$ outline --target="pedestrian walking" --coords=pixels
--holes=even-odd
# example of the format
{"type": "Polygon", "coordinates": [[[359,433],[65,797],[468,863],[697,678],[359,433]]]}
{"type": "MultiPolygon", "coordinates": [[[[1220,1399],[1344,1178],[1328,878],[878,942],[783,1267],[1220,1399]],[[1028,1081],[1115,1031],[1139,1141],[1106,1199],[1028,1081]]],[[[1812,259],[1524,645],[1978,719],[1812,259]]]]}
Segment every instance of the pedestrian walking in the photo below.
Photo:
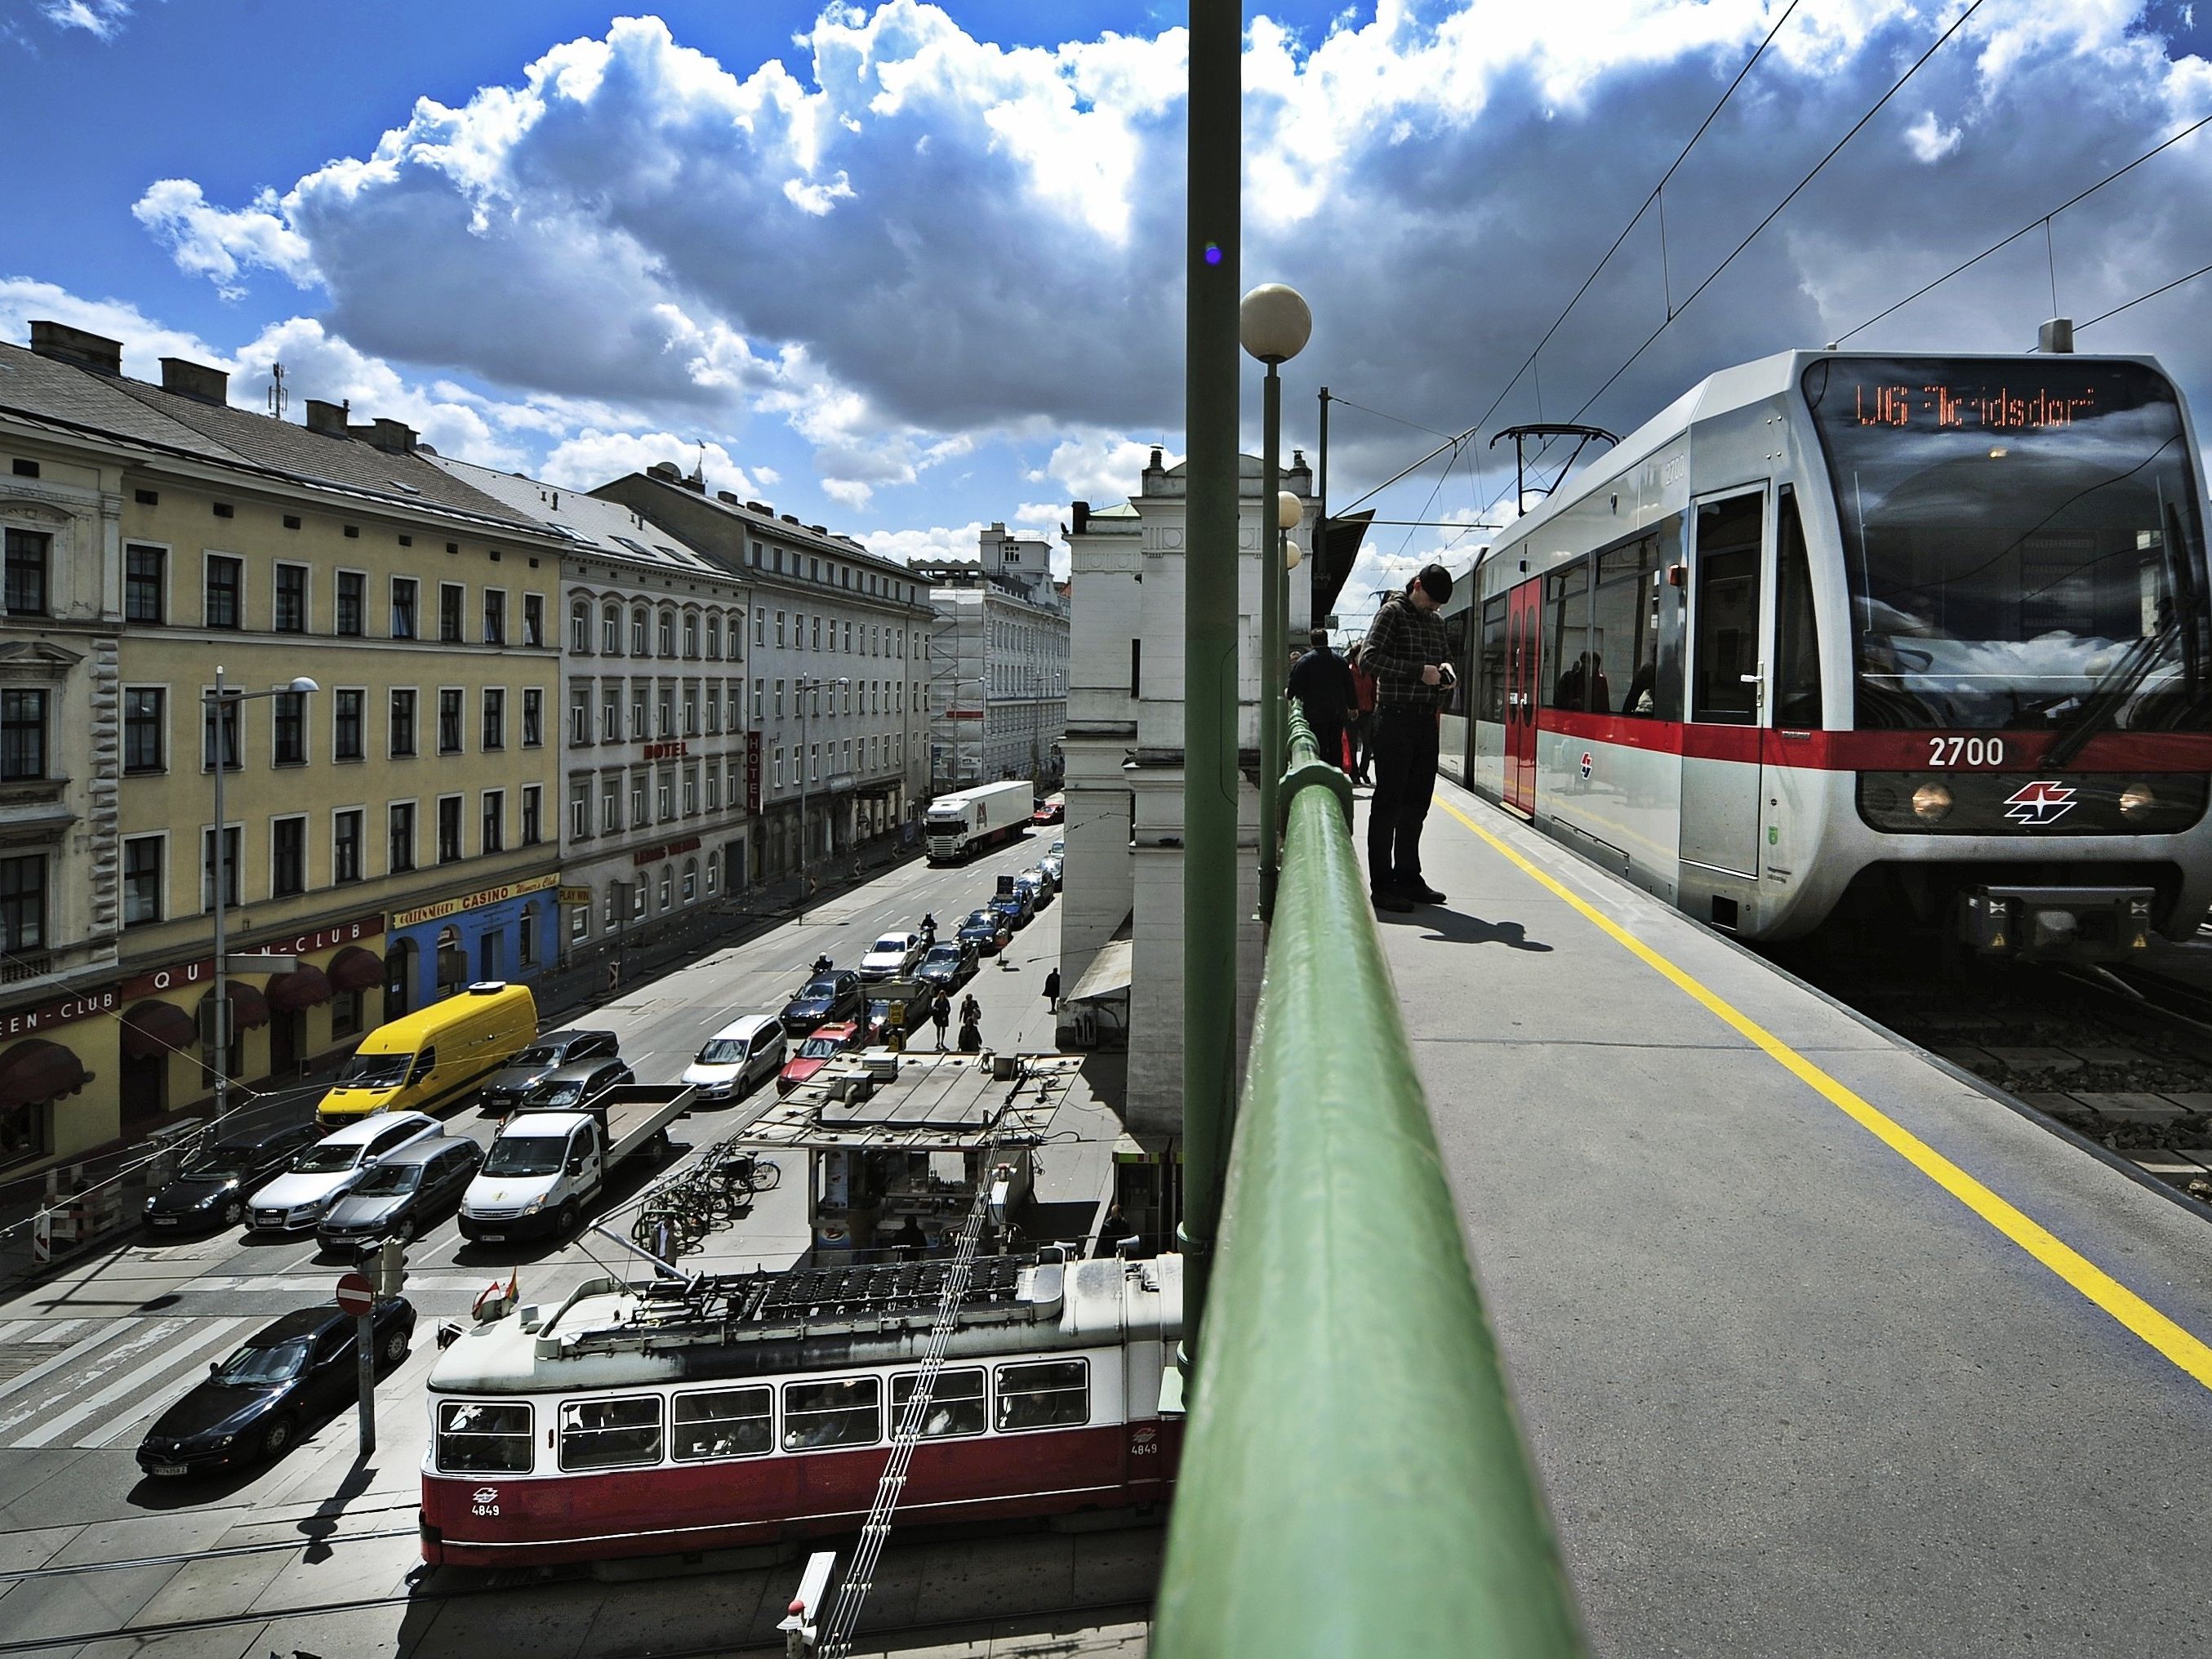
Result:
{"type": "Polygon", "coordinates": [[[1376,680],[1365,664],[1364,642],[1354,646],[1346,659],[1352,671],[1355,687],[1355,705],[1347,721],[1347,734],[1352,740],[1354,783],[1371,785],[1370,767],[1376,697],[1376,680]]]}
{"type": "Polygon", "coordinates": [[[982,1045],[980,1026],[974,1018],[964,1018],[958,1035],[958,1048],[961,1052],[970,1054],[980,1052],[982,1045]]]}
{"type": "Polygon", "coordinates": [[[1055,967],[1048,971],[1044,983],[1043,994],[1048,1006],[1056,1007],[1060,999],[1061,979],[1059,969],[1055,967]]]}
{"type": "Polygon", "coordinates": [[[1377,911],[1408,912],[1419,903],[1442,903],[1446,896],[1428,884],[1420,868],[1420,836],[1433,792],[1438,753],[1439,713],[1453,680],[1447,640],[1438,610],[1452,593],[1452,577],[1441,565],[1430,564],[1379,608],[1366,637],[1362,656],[1376,678],[1376,701],[1373,742],[1374,787],[1368,836],[1370,898],[1377,911]]]}
{"type": "Polygon", "coordinates": [[[1310,650],[1291,669],[1286,693],[1300,703],[1322,760],[1341,769],[1346,766],[1345,735],[1347,716],[1356,702],[1356,688],[1352,672],[1343,659],[1330,650],[1327,631],[1316,628],[1310,634],[1310,650]]]}
{"type": "Polygon", "coordinates": [[[934,1027],[937,1048],[940,1053],[945,1049],[951,1011],[949,996],[940,989],[935,996],[931,1010],[931,1018],[934,1027]]]}
{"type": "Polygon", "coordinates": [[[981,1012],[980,1003],[971,992],[964,997],[959,1011],[960,1018],[963,1024],[973,1024],[979,1025],[981,1012]]]}

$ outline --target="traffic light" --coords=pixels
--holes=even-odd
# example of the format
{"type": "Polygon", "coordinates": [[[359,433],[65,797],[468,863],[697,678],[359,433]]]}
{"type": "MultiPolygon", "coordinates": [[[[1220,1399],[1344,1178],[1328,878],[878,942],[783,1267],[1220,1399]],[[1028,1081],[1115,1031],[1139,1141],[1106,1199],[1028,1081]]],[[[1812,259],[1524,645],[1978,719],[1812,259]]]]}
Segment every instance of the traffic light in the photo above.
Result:
{"type": "Polygon", "coordinates": [[[378,1297],[386,1298],[398,1296],[406,1280],[406,1255],[404,1243],[397,1239],[386,1239],[375,1252],[369,1270],[378,1297]]]}

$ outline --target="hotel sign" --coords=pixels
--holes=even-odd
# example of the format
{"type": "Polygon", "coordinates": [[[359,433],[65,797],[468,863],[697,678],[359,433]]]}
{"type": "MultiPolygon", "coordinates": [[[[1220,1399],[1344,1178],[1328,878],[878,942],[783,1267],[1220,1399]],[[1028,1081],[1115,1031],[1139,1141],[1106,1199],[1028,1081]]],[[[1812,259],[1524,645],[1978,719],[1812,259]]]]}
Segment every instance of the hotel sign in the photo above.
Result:
{"type": "Polygon", "coordinates": [[[388,918],[388,927],[397,930],[449,916],[467,910],[559,886],[559,872],[550,872],[541,876],[483,890],[472,894],[393,914],[388,918]]]}
{"type": "Polygon", "coordinates": [[[746,809],[749,815],[757,817],[762,810],[762,734],[757,731],[749,731],[746,735],[745,780],[746,783],[746,809]]]}
{"type": "Polygon", "coordinates": [[[665,759],[687,757],[690,752],[687,740],[651,742],[643,746],[642,757],[648,762],[665,759]]]}
{"type": "Polygon", "coordinates": [[[640,850],[634,854],[634,866],[641,868],[662,859],[697,850],[702,844],[700,837],[694,836],[662,845],[640,850]]]}
{"type": "MultiPolygon", "coordinates": [[[[293,935],[258,939],[232,955],[252,951],[303,957],[382,934],[386,926],[382,913],[371,913],[343,922],[293,935]]],[[[212,956],[141,975],[124,983],[118,993],[125,1002],[201,985],[212,985],[215,963],[212,956]]]]}

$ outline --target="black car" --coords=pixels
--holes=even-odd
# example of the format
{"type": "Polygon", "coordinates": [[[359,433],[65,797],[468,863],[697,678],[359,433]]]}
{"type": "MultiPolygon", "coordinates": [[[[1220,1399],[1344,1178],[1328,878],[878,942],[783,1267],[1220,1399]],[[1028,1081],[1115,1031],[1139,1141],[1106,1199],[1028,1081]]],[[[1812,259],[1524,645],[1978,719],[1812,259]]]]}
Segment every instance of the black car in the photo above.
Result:
{"type": "Polygon", "coordinates": [[[283,1128],[228,1135],[190,1156],[178,1176],[145,1200],[145,1225],[158,1232],[234,1225],[244,1218],[248,1195],[268,1178],[283,1169],[292,1158],[320,1138],[319,1130],[311,1121],[283,1128]]]}
{"type": "Polygon", "coordinates": [[[617,1059],[601,1059],[569,1064],[546,1074],[525,1094],[521,1105],[529,1110],[583,1109],[610,1088],[635,1082],[634,1073],[627,1063],[617,1059]]]}
{"type": "Polygon", "coordinates": [[[979,968],[977,944],[968,939],[965,929],[957,940],[940,942],[930,947],[916,971],[915,978],[945,989],[956,988],[974,976],[979,968]]]}
{"type": "Polygon", "coordinates": [[[787,1035],[796,1036],[809,1033],[823,1023],[860,1018],[863,1002],[860,984],[856,972],[840,969],[811,978],[785,1006],[779,1018],[787,1035]]]}
{"type": "Polygon", "coordinates": [[[970,913],[959,928],[957,937],[959,942],[974,945],[979,956],[994,956],[1002,946],[1002,935],[1011,935],[1012,925],[988,908],[970,913]]]}
{"type": "MultiPolygon", "coordinates": [[[[155,1420],[136,1453],[139,1467],[149,1474],[164,1477],[190,1475],[282,1454],[301,1436],[304,1425],[357,1399],[356,1319],[331,1304],[285,1315],[262,1329],[155,1420]]],[[[404,1298],[394,1297],[378,1302],[372,1313],[378,1370],[396,1369],[408,1353],[416,1320],[415,1310],[404,1298]]]]}
{"type": "Polygon", "coordinates": [[[553,1070],[583,1060],[617,1055],[618,1035],[610,1030],[571,1028],[539,1036],[487,1080],[480,1091],[479,1104],[487,1111],[503,1113],[519,1105],[528,1090],[553,1070]]]}
{"type": "Polygon", "coordinates": [[[317,1242],[326,1254],[346,1255],[387,1239],[410,1240],[458,1204],[483,1162],[483,1150],[468,1138],[441,1135],[410,1143],[380,1163],[335,1204],[317,1228],[317,1242]]]}

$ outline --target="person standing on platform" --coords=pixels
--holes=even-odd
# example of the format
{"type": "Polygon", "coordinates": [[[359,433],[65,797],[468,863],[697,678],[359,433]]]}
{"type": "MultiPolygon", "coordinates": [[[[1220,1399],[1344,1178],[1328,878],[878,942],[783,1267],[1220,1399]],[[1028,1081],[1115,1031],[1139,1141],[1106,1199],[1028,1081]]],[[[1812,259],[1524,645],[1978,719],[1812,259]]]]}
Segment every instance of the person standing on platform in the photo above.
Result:
{"type": "Polygon", "coordinates": [[[1346,720],[1356,702],[1356,689],[1351,671],[1343,659],[1330,650],[1327,631],[1316,629],[1310,635],[1311,648],[1291,670],[1287,694],[1301,704],[1322,760],[1343,770],[1346,765],[1345,739],[1346,720]]]}
{"type": "Polygon", "coordinates": [[[971,992],[964,997],[959,1011],[960,1018],[963,1024],[980,1024],[981,1010],[978,1000],[971,992]]]}
{"type": "Polygon", "coordinates": [[[935,1030],[937,1048],[940,1053],[945,1050],[951,1010],[949,997],[941,988],[935,995],[931,1010],[931,1017],[935,1030]]]}
{"type": "Polygon", "coordinates": [[[1056,966],[1048,971],[1043,988],[1043,995],[1048,1006],[1056,1007],[1060,996],[1061,981],[1060,971],[1056,966]]]}
{"type": "Polygon", "coordinates": [[[1355,705],[1348,721],[1347,730],[1352,744],[1352,781],[1361,785],[1371,785],[1370,766],[1376,696],[1376,678],[1365,665],[1364,644],[1355,645],[1346,659],[1355,685],[1355,705]]]}
{"type": "Polygon", "coordinates": [[[1376,700],[1373,742],[1374,787],[1368,835],[1370,893],[1376,910],[1407,913],[1420,903],[1442,903],[1446,896],[1427,884],[1422,873],[1419,843],[1431,799],[1437,763],[1439,714],[1453,676],[1440,609],[1453,592],[1452,576],[1439,564],[1430,564],[1379,608],[1365,639],[1362,657],[1376,678],[1376,700]]]}

